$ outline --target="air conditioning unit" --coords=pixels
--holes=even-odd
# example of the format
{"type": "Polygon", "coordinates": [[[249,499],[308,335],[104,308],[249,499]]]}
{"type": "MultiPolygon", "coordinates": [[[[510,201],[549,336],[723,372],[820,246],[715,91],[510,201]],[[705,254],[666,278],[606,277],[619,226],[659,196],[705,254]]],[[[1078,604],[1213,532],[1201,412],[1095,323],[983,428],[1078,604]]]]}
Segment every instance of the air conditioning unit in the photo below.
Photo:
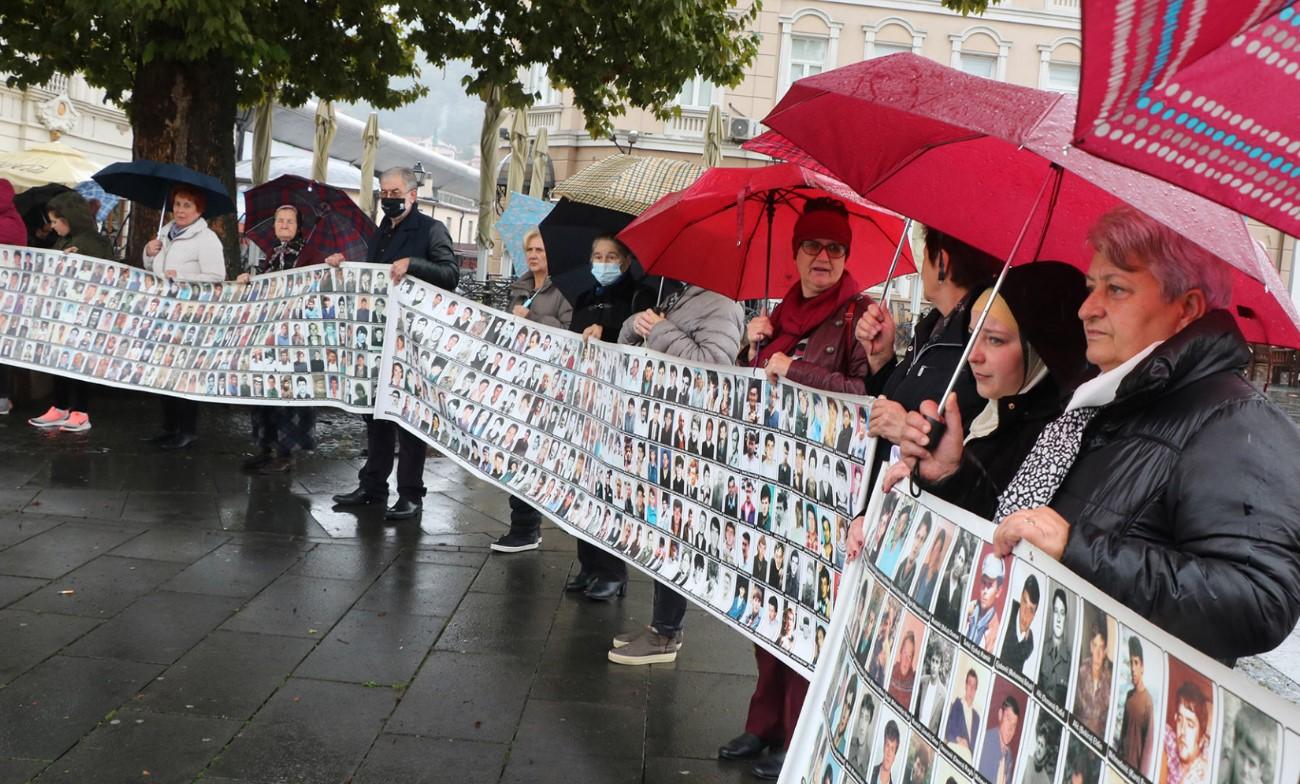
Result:
{"type": "Polygon", "coordinates": [[[748,118],[733,117],[729,119],[728,128],[728,138],[733,141],[741,142],[750,140],[761,133],[761,127],[759,121],[748,118]]]}

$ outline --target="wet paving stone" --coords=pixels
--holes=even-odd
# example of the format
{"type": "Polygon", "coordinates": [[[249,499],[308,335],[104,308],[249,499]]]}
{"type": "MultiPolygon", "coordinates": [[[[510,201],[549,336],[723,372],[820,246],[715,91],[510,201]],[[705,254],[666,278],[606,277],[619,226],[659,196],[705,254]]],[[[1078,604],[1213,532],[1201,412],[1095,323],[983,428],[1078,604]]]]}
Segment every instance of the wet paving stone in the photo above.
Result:
{"type": "Polygon", "coordinates": [[[47,580],[39,578],[0,576],[0,607],[6,606],[47,584],[47,580]]]}
{"type": "Polygon", "coordinates": [[[527,655],[539,653],[549,633],[558,598],[526,595],[502,595],[469,592],[465,595],[436,645],[439,650],[487,653],[509,651],[527,655]]]}
{"type": "Polygon", "coordinates": [[[110,712],[126,701],[161,670],[160,666],[119,660],[78,658],[55,655],[6,686],[0,705],[0,756],[58,759],[110,712]]]}
{"type": "Polygon", "coordinates": [[[325,544],[316,546],[289,570],[290,574],[311,577],[350,580],[373,581],[401,553],[401,548],[381,540],[354,544],[325,544]]]}
{"type": "Polygon", "coordinates": [[[220,628],[224,630],[321,638],[341,618],[368,586],[365,581],[334,580],[287,574],[278,578],[246,605],[220,628]]]}
{"type": "Polygon", "coordinates": [[[195,645],[239,608],[241,602],[237,598],[159,591],[145,596],[67,649],[70,655],[114,658],[162,664],[170,664],[195,645]]]}
{"type": "Polygon", "coordinates": [[[295,676],[376,685],[405,687],[414,675],[445,623],[444,619],[382,611],[354,610],[348,613],[295,671],[295,676]]]}
{"type": "Polygon", "coordinates": [[[360,763],[383,728],[383,722],[397,699],[392,689],[291,678],[238,735],[209,769],[213,775],[248,779],[266,784],[285,782],[337,782],[345,780],[360,763]]]}
{"type": "Polygon", "coordinates": [[[377,611],[386,610],[405,614],[450,617],[459,605],[477,574],[476,568],[419,562],[403,556],[392,563],[357,602],[356,608],[377,611]]]}
{"type": "Polygon", "coordinates": [[[756,780],[750,773],[753,761],[729,761],[650,756],[646,759],[643,784],[751,784],[756,780]]]}
{"type": "Polygon", "coordinates": [[[501,784],[534,784],[538,782],[600,782],[604,784],[639,784],[642,780],[642,761],[638,758],[607,756],[597,756],[581,753],[560,753],[547,750],[543,753],[512,753],[500,780],[501,784]]]}
{"type": "Polygon", "coordinates": [[[242,719],[250,717],[283,682],[315,645],[315,641],[290,637],[222,631],[212,633],[178,660],[143,690],[137,702],[142,706],[160,712],[197,714],[242,719]]]}
{"type": "Polygon", "coordinates": [[[353,784],[442,784],[447,781],[461,784],[494,784],[500,776],[507,750],[507,745],[440,738],[424,738],[396,735],[381,735],[367,755],[366,759],[352,780],[353,784]]]}
{"type": "Polygon", "coordinates": [[[648,706],[645,745],[647,755],[675,756],[702,759],[716,759],[717,748],[742,731],[754,682],[754,678],[652,668],[648,706]]]}
{"type": "Polygon", "coordinates": [[[210,717],[165,715],[132,709],[115,712],[112,720],[102,723],[71,751],[49,767],[35,780],[34,784],[84,784],[88,782],[188,782],[203,770],[240,728],[241,722],[210,717]]]}
{"type": "Polygon", "coordinates": [[[529,697],[512,748],[512,756],[521,755],[540,759],[573,755],[622,757],[641,760],[645,731],[645,718],[642,704],[596,704],[588,702],[542,700],[529,697]]]}
{"type": "Polygon", "coordinates": [[[167,590],[241,597],[251,597],[259,592],[300,559],[304,552],[312,546],[299,543],[287,542],[282,544],[226,544],[207,554],[186,568],[162,587],[167,590]]]}
{"type": "Polygon", "coordinates": [[[215,493],[206,492],[144,491],[132,491],[128,495],[121,513],[122,519],[139,523],[176,525],[200,528],[216,528],[220,526],[220,518],[217,511],[217,497],[215,493]]]}
{"type": "Polygon", "coordinates": [[[465,654],[435,651],[431,654],[403,696],[401,702],[386,726],[389,733],[504,743],[509,742],[514,736],[536,666],[536,660],[510,652],[465,654]]]}
{"type": "Polygon", "coordinates": [[[9,575],[53,578],[61,576],[140,534],[143,529],[112,526],[99,526],[67,522],[0,551],[0,574],[9,575]]]}
{"type": "Polygon", "coordinates": [[[53,614],[34,613],[11,609],[0,610],[0,638],[5,641],[0,647],[0,685],[4,685],[25,671],[35,666],[99,625],[100,620],[53,614]]]}
{"type": "Polygon", "coordinates": [[[63,521],[55,518],[33,515],[14,514],[0,514],[0,548],[8,547],[18,543],[61,525],[63,521]]]}
{"type": "Polygon", "coordinates": [[[245,496],[235,495],[224,495],[217,501],[219,524],[222,530],[233,531],[255,531],[286,536],[329,537],[328,531],[317,522],[312,513],[312,502],[308,497],[284,493],[253,493],[245,496]]]}
{"type": "Polygon", "coordinates": [[[94,617],[112,617],[137,599],[173,577],[184,568],[183,564],[169,562],[104,555],[78,568],[18,602],[15,608],[43,612],[53,612],[94,617]]]}
{"type": "Polygon", "coordinates": [[[110,555],[165,561],[172,561],[188,564],[200,558],[230,540],[231,536],[209,531],[199,531],[174,527],[154,527],[111,551],[110,555]]]}
{"type": "Polygon", "coordinates": [[[50,761],[40,760],[6,758],[0,757],[0,784],[23,784],[38,772],[48,765],[50,761]]]}
{"type": "Polygon", "coordinates": [[[25,512],[40,514],[76,518],[92,517],[102,519],[116,519],[120,517],[128,495],[124,491],[92,488],[73,488],[59,487],[42,490],[24,509],[25,512]]]}

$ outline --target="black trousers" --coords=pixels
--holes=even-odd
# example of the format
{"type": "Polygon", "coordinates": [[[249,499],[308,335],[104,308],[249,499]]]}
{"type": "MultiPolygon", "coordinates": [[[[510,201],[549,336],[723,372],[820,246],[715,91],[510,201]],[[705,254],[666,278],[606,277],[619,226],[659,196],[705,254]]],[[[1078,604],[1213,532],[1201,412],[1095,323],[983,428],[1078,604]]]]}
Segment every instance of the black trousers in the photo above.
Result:
{"type": "Polygon", "coordinates": [[[654,590],[654,603],[652,620],[650,625],[658,634],[668,637],[676,636],[682,629],[687,605],[687,600],[684,596],[656,580],[654,590]]]}
{"type": "Polygon", "coordinates": [[[383,495],[388,494],[388,479],[393,467],[395,446],[399,452],[397,462],[397,489],[400,498],[422,499],[426,492],[423,480],[426,447],[423,441],[408,431],[387,420],[377,420],[365,414],[368,453],[366,462],[358,474],[361,488],[372,494],[383,495]]]}
{"type": "Polygon", "coordinates": [[[628,575],[626,562],[619,557],[579,538],[577,542],[578,555],[582,572],[595,575],[598,579],[613,580],[626,580],[628,575]]]}
{"type": "Polygon", "coordinates": [[[512,495],[509,500],[510,510],[510,534],[539,535],[542,520],[542,516],[538,510],[519,497],[512,495]]]}
{"type": "Polygon", "coordinates": [[[199,407],[199,403],[193,400],[166,395],[160,396],[163,413],[163,432],[170,434],[180,433],[191,435],[196,435],[199,407]]]}
{"type": "Polygon", "coordinates": [[[72,411],[86,412],[91,384],[73,378],[61,376],[53,376],[53,405],[57,408],[72,411]]]}

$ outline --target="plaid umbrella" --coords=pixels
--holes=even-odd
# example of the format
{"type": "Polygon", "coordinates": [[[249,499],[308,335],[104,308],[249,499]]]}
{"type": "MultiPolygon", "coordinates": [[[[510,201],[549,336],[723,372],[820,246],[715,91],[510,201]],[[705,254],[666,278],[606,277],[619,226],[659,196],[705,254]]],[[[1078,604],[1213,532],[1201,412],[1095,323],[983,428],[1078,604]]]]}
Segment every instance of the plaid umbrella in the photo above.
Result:
{"type": "Polygon", "coordinates": [[[509,200],[509,205],[499,218],[496,227],[502,239],[503,249],[510,257],[516,275],[522,275],[526,268],[523,242],[525,234],[531,229],[536,227],[554,209],[554,204],[520,193],[511,193],[509,200]]]}
{"type": "Polygon", "coordinates": [[[244,193],[246,236],[265,252],[270,253],[277,243],[274,233],[274,212],[282,205],[297,207],[300,229],[304,237],[304,247],[299,256],[298,267],[319,263],[328,255],[338,252],[350,261],[363,261],[367,256],[369,242],[376,228],[343,190],[293,175],[284,175],[251,189],[244,193]]]}
{"type": "Polygon", "coordinates": [[[596,162],[566,179],[554,192],[555,197],[564,196],[576,202],[601,207],[635,216],[643,212],[665,195],[688,187],[702,175],[703,169],[695,163],[654,157],[618,154],[596,162]]]}
{"type": "Polygon", "coordinates": [[[95,180],[87,180],[77,184],[75,190],[88,201],[93,199],[99,201],[100,206],[96,216],[96,221],[102,222],[119,202],[119,197],[108,193],[95,180]]]}

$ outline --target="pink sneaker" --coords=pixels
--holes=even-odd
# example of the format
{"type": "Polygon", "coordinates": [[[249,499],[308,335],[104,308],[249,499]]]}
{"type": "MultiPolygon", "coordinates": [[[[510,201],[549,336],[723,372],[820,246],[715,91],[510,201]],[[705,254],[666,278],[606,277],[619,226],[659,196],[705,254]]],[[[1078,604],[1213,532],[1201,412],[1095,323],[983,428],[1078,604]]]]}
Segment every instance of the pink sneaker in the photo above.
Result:
{"type": "Polygon", "coordinates": [[[76,411],[72,411],[65,422],[60,425],[59,429],[64,432],[81,432],[91,429],[91,425],[87,413],[76,411]]]}
{"type": "Polygon", "coordinates": [[[69,419],[69,411],[56,408],[52,405],[45,413],[38,417],[32,418],[28,420],[29,424],[41,428],[53,428],[62,426],[69,419]]]}

